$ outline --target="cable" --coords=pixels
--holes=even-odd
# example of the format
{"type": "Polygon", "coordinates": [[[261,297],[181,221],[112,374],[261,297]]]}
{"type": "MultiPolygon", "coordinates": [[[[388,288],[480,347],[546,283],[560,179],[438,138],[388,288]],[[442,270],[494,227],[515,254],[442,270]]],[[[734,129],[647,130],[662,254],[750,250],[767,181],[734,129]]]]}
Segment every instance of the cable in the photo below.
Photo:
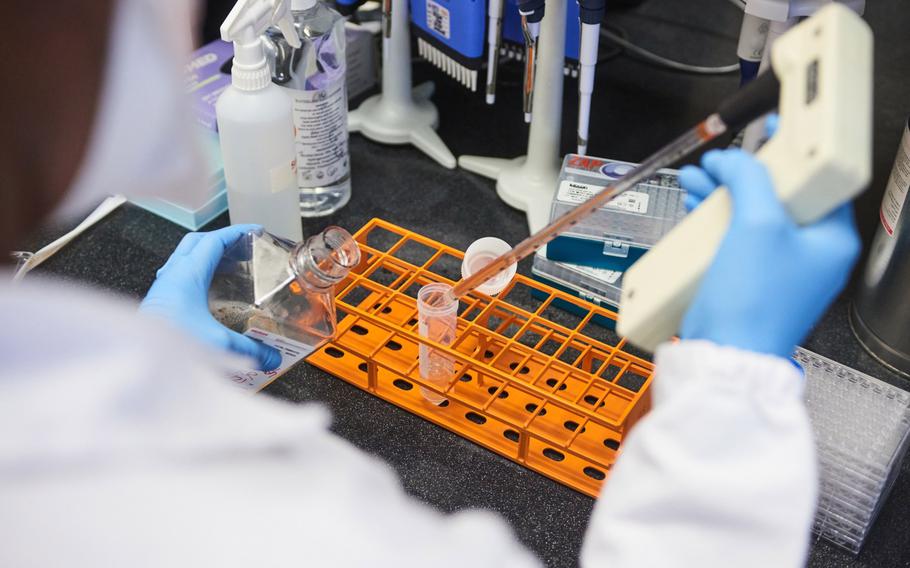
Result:
{"type": "MultiPolygon", "coordinates": [[[[599,51],[598,66],[617,57],[623,53],[623,49],[620,45],[616,44],[608,46],[602,41],[599,46],[599,51]]],[[[610,26],[614,33],[624,40],[628,40],[626,31],[624,29],[614,26],[610,26]]],[[[608,25],[602,22],[601,29],[602,31],[608,25]]]]}
{"type": "Polygon", "coordinates": [[[701,66],[689,64],[673,60],[654,53],[636,45],[624,38],[618,33],[606,27],[602,27],[600,32],[602,37],[621,47],[629,52],[638,56],[647,61],[660,66],[679,71],[696,74],[707,75],[717,75],[738,72],[740,68],[739,64],[716,67],[701,66]]]}

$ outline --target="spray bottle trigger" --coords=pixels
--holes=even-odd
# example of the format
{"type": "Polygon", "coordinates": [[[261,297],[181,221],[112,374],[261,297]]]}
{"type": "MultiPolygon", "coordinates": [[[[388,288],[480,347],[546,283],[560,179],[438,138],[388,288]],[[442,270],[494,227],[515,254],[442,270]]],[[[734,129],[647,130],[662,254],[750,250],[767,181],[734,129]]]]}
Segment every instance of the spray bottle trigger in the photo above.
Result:
{"type": "Polygon", "coordinates": [[[293,19],[290,12],[286,12],[286,14],[276,22],[276,25],[290,45],[295,48],[301,48],[301,41],[294,27],[293,19]]]}

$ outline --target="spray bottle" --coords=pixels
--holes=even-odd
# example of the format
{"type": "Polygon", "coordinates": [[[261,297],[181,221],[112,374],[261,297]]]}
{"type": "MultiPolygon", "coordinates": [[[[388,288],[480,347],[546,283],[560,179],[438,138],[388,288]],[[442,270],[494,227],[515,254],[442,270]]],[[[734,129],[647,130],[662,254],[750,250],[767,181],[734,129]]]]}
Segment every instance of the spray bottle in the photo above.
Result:
{"type": "Polygon", "coordinates": [[[290,0],[296,44],[280,29],[271,29],[262,37],[274,84],[284,87],[293,100],[293,113],[296,135],[297,184],[300,191],[299,211],[302,217],[328,216],[348,203],[351,194],[350,163],[348,145],[346,71],[346,43],[344,20],[340,14],[318,0],[290,0]]]}
{"type": "Polygon", "coordinates": [[[234,42],[234,59],[232,71],[232,84],[219,98],[216,109],[228,196],[229,214],[232,223],[255,223],[263,225],[267,231],[295,242],[302,240],[302,228],[299,215],[292,110],[291,100],[283,90],[272,83],[260,35],[270,25],[277,25],[290,45],[299,46],[299,39],[294,31],[289,0],[239,0],[221,26],[222,39],[234,42]]]}

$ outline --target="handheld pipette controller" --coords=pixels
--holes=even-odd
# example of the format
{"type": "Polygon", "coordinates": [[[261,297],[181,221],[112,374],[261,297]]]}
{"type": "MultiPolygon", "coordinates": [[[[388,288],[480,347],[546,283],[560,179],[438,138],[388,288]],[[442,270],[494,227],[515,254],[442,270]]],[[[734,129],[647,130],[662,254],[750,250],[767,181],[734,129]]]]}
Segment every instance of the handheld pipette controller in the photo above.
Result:
{"type": "Polygon", "coordinates": [[[267,231],[296,242],[302,239],[302,228],[299,213],[299,192],[296,179],[294,133],[291,99],[282,89],[273,84],[260,36],[269,26],[276,25],[290,45],[300,48],[300,41],[294,28],[289,0],[239,0],[221,26],[222,40],[235,42],[231,86],[223,92],[216,104],[216,111],[228,197],[229,215],[232,223],[254,223],[263,225],[267,231]]]}
{"type": "MultiPolygon", "coordinates": [[[[781,84],[779,105],[780,119],[778,132],[757,154],[757,158],[767,167],[778,196],[796,223],[811,224],[861,192],[871,177],[872,33],[861,18],[841,4],[830,4],[779,38],[771,49],[771,68],[781,84]]],[[[635,344],[650,350],[676,333],[684,315],[729,226],[731,215],[731,201],[727,190],[718,189],[625,273],[617,330],[635,344]]]]}

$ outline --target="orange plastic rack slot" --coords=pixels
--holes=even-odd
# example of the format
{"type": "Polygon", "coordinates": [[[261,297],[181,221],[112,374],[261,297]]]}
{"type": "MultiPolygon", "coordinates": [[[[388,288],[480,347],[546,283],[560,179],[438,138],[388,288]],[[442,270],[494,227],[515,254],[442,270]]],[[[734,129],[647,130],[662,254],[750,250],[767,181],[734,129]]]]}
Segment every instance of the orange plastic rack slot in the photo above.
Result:
{"type": "Polygon", "coordinates": [[[591,320],[597,315],[615,321],[615,313],[520,275],[496,298],[473,292],[460,301],[456,339],[449,348],[420,338],[418,333],[416,295],[421,286],[434,282],[454,283],[460,276],[462,252],[382,220],[374,218],[355,234],[363,255],[362,263],[335,289],[339,321],[337,338],[309,355],[308,362],[354,385],[525,466],[592,497],[596,496],[616,457],[624,435],[649,408],[653,364],[629,352],[625,340],[591,320]],[[421,342],[445,351],[455,360],[456,373],[448,387],[437,387],[421,379],[418,367],[418,347],[421,342]],[[575,316],[552,305],[556,298],[584,309],[585,317],[575,316]],[[448,399],[439,407],[422,397],[421,388],[436,392],[448,399]]]}

